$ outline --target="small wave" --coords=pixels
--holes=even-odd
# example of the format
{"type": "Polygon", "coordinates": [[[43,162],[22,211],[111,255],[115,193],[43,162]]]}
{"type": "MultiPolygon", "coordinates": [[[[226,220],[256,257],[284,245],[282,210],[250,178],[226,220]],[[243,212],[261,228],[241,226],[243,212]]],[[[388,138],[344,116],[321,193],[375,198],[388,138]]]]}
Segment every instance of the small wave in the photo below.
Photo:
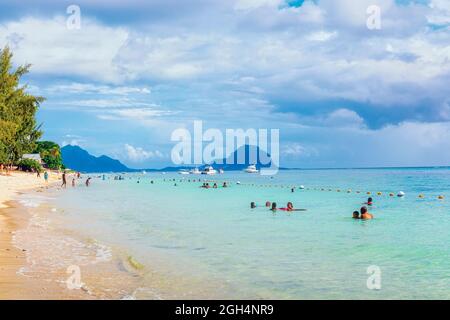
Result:
{"type": "Polygon", "coordinates": [[[159,300],[163,300],[162,296],[160,295],[152,289],[147,287],[141,287],[136,289],[135,289],[133,293],[129,294],[126,295],[121,298],[121,300],[131,300],[146,299],[159,300]]]}
{"type": "Polygon", "coordinates": [[[19,203],[24,206],[27,207],[31,208],[35,208],[39,207],[39,206],[42,202],[35,199],[22,199],[18,201],[20,202],[19,203]]]}

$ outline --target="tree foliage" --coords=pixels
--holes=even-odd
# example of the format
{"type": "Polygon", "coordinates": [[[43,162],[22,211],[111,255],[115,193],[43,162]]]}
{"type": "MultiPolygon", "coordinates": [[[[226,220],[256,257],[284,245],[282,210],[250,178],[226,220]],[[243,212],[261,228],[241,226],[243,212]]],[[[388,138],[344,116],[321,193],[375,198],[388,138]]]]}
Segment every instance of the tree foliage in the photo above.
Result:
{"type": "Polygon", "coordinates": [[[44,101],[43,97],[33,95],[27,92],[27,85],[22,86],[20,83],[21,78],[29,71],[30,65],[19,66],[13,71],[12,59],[13,55],[9,48],[6,47],[0,51],[0,163],[10,164],[18,162],[24,153],[32,152],[35,148],[36,141],[41,137],[42,133],[39,125],[37,125],[35,116],[40,104],[44,101]]]}
{"type": "Polygon", "coordinates": [[[23,171],[34,172],[40,172],[42,171],[42,167],[40,163],[35,160],[31,159],[22,159],[17,164],[19,169],[23,171]]]}
{"type": "Polygon", "coordinates": [[[45,163],[49,169],[55,169],[55,170],[63,168],[63,164],[62,159],[60,146],[54,142],[48,141],[40,141],[36,143],[36,148],[34,151],[35,153],[39,153],[42,159],[45,163]]]}

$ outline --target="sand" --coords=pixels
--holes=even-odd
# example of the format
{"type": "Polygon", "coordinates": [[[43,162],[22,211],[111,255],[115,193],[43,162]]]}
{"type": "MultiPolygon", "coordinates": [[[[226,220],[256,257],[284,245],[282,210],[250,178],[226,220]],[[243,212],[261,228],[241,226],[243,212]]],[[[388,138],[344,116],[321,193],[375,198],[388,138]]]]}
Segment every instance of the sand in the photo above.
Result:
{"type": "Polygon", "coordinates": [[[44,182],[43,173],[39,179],[35,174],[19,172],[12,172],[8,175],[0,175],[0,274],[0,299],[15,299],[38,298],[39,294],[38,290],[29,290],[30,286],[26,283],[26,279],[17,275],[17,271],[25,264],[25,258],[26,252],[19,249],[12,245],[12,238],[14,231],[23,226],[27,223],[29,217],[25,213],[13,212],[14,209],[11,201],[18,193],[37,188],[45,187],[58,181],[59,178],[57,173],[49,172],[49,183],[44,182]]]}
{"type": "MultiPolygon", "coordinates": [[[[6,208],[7,206],[6,202],[12,200],[17,193],[23,191],[46,186],[46,184],[42,173],[40,178],[37,177],[36,174],[20,172],[11,172],[10,175],[0,175],[0,208],[6,208]]],[[[59,180],[58,174],[53,172],[49,172],[49,184],[53,183],[59,180]]]]}
{"type": "MultiPolygon", "coordinates": [[[[124,258],[114,258],[104,263],[83,266],[83,286],[78,289],[68,289],[66,282],[69,275],[66,267],[49,270],[43,260],[54,254],[61,255],[61,261],[71,265],[75,263],[77,253],[68,248],[64,255],[59,252],[51,252],[40,240],[51,236],[55,244],[62,243],[67,239],[62,230],[36,230],[27,231],[23,234],[23,230],[29,230],[30,226],[31,216],[26,207],[15,201],[15,197],[20,193],[51,192],[60,192],[60,177],[57,173],[49,172],[49,183],[44,182],[43,173],[39,179],[35,174],[13,172],[7,176],[0,174],[0,300],[23,299],[41,300],[56,299],[62,300],[69,299],[73,300],[96,299],[121,299],[138,286],[138,272],[121,271],[121,265],[124,258]],[[25,267],[30,268],[30,261],[33,261],[32,272],[20,272],[25,267]],[[18,234],[23,235],[17,239],[18,234]]],[[[83,252],[83,256],[91,254],[95,259],[95,253],[83,252]]],[[[44,206],[42,213],[44,215],[49,213],[44,206]]],[[[40,209],[34,207],[34,211],[40,209]]],[[[69,182],[72,177],[68,177],[69,182]]]]}

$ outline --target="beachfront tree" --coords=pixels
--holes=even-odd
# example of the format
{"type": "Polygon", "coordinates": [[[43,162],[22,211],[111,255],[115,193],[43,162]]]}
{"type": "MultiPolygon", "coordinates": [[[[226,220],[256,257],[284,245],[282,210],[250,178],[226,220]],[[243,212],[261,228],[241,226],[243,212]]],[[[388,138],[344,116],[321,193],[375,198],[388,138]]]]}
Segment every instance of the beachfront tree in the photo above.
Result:
{"type": "Polygon", "coordinates": [[[53,142],[49,141],[38,141],[36,144],[36,148],[34,151],[35,153],[39,153],[42,159],[46,165],[49,169],[55,169],[57,170],[63,168],[63,163],[61,154],[61,150],[59,145],[53,142]]]}
{"type": "Polygon", "coordinates": [[[35,116],[40,104],[44,101],[43,97],[33,95],[27,92],[27,86],[20,83],[21,78],[29,72],[30,65],[26,65],[20,66],[13,70],[12,59],[13,55],[10,48],[6,47],[0,51],[0,162],[8,164],[17,163],[21,158],[24,153],[32,152],[34,150],[36,141],[41,137],[42,133],[39,125],[37,125],[35,116]]]}

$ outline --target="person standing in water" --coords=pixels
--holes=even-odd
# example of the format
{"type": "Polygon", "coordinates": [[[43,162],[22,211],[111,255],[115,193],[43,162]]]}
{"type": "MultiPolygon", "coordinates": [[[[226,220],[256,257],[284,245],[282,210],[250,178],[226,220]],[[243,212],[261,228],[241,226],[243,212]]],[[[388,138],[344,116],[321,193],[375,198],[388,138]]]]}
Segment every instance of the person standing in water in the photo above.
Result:
{"type": "Polygon", "coordinates": [[[363,206],[360,210],[361,214],[360,218],[364,220],[369,220],[374,218],[373,215],[368,212],[367,207],[363,206]]]}
{"type": "Polygon", "coordinates": [[[72,178],[72,187],[75,187],[75,178],[72,178]]]}
{"type": "Polygon", "coordinates": [[[66,172],[64,171],[62,175],[62,183],[61,187],[66,188],[67,184],[66,177],[66,172]]]}
{"type": "Polygon", "coordinates": [[[87,188],[88,186],[89,188],[91,177],[88,177],[88,178],[85,183],[87,188]]]}
{"type": "Polygon", "coordinates": [[[352,218],[355,219],[360,219],[359,215],[359,211],[354,211],[353,214],[352,218]]]}
{"type": "Polygon", "coordinates": [[[44,179],[47,184],[48,182],[48,173],[46,170],[44,173],[44,179]]]}

